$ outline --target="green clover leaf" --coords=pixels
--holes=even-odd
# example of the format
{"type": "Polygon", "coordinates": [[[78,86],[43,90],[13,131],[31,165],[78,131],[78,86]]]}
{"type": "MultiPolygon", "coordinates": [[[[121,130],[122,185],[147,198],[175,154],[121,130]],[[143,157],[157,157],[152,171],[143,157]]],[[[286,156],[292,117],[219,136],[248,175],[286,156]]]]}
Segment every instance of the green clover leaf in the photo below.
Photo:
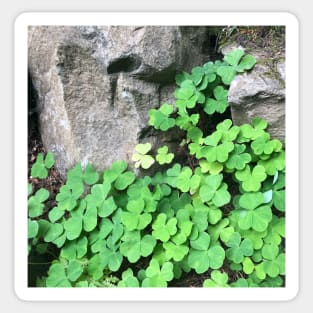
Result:
{"type": "Polygon", "coordinates": [[[259,160],[257,164],[264,167],[267,174],[273,176],[274,176],[277,171],[283,171],[285,168],[285,152],[283,151],[281,151],[272,155],[270,159],[264,160],[259,160]]]}
{"type": "Polygon", "coordinates": [[[254,66],[256,62],[255,58],[251,55],[248,55],[244,56],[244,51],[241,49],[236,49],[224,56],[224,61],[229,65],[220,66],[217,70],[217,74],[221,77],[224,84],[229,85],[232,81],[238,72],[243,72],[250,69],[254,66]]]}
{"type": "Polygon", "coordinates": [[[81,237],[77,239],[72,241],[67,241],[66,243],[61,250],[60,255],[61,257],[66,259],[68,260],[79,259],[83,257],[87,253],[87,249],[88,241],[86,237],[81,237]]]}
{"type": "Polygon", "coordinates": [[[209,162],[206,160],[203,159],[199,161],[199,163],[201,170],[202,173],[209,173],[213,175],[216,175],[220,173],[223,169],[223,165],[217,162],[209,162]]]}
{"type": "Polygon", "coordinates": [[[229,202],[231,198],[229,192],[227,191],[227,187],[226,183],[222,183],[223,177],[220,173],[219,175],[210,175],[206,176],[204,182],[200,188],[199,193],[200,197],[203,202],[207,202],[212,201],[212,203],[218,207],[220,207],[228,203],[230,203],[229,202]]]}
{"type": "Polygon", "coordinates": [[[110,183],[112,183],[126,170],[128,166],[126,162],[122,160],[119,160],[112,163],[111,168],[108,169],[104,171],[103,175],[103,179],[104,183],[106,181],[110,183]]]}
{"type": "Polygon", "coordinates": [[[139,168],[140,166],[144,169],[148,169],[149,168],[153,165],[155,161],[151,155],[147,155],[147,154],[151,149],[151,144],[149,143],[145,143],[147,144],[138,144],[135,149],[136,151],[137,152],[133,155],[132,160],[135,161],[135,168],[139,168]]]}
{"type": "Polygon", "coordinates": [[[264,135],[257,138],[251,143],[251,147],[255,155],[259,155],[259,156],[263,154],[268,155],[272,154],[273,152],[277,152],[281,151],[282,147],[282,145],[280,141],[276,139],[272,140],[270,140],[270,135],[266,132],[264,135]]]}
{"type": "Polygon", "coordinates": [[[44,207],[44,203],[49,197],[49,191],[43,188],[40,188],[35,194],[28,199],[28,216],[32,218],[37,217],[43,214],[44,207]]]}
{"type": "Polygon", "coordinates": [[[251,228],[258,232],[263,232],[267,228],[269,223],[272,219],[272,212],[270,206],[265,205],[261,205],[264,201],[263,193],[259,192],[257,193],[249,193],[245,194],[240,197],[239,202],[240,208],[233,211],[238,221],[238,226],[243,230],[247,230],[251,228]]]}
{"type": "Polygon", "coordinates": [[[229,156],[229,157],[226,163],[225,164],[227,169],[232,170],[243,170],[245,167],[251,160],[252,159],[250,154],[248,153],[244,153],[245,149],[246,149],[245,145],[243,145],[235,144],[235,148],[234,149],[229,156]]]}
{"type": "Polygon", "coordinates": [[[67,276],[69,280],[69,281],[73,282],[77,281],[79,277],[80,277],[83,272],[83,267],[81,263],[79,261],[75,260],[71,260],[68,265],[67,272],[67,276]]]}
{"type": "Polygon", "coordinates": [[[165,262],[160,268],[160,266],[159,262],[155,259],[153,258],[150,262],[149,266],[148,267],[145,271],[145,277],[143,281],[142,282],[142,287],[167,287],[167,282],[171,281],[172,280],[174,276],[173,271],[173,264],[170,262],[165,262]]]}
{"type": "Polygon", "coordinates": [[[243,170],[237,171],[236,170],[235,176],[241,183],[241,185],[244,191],[248,192],[252,191],[256,191],[260,190],[261,186],[261,182],[263,182],[266,178],[267,177],[265,168],[264,167],[260,165],[256,165],[251,171],[251,169],[249,165],[247,165],[243,170]]]}
{"type": "Polygon", "coordinates": [[[48,152],[45,157],[45,159],[42,153],[40,153],[37,155],[36,162],[32,165],[31,172],[31,176],[34,178],[38,178],[43,179],[47,177],[48,175],[48,171],[54,164],[54,157],[52,153],[53,152],[48,152]]]}
{"type": "Polygon", "coordinates": [[[211,239],[209,234],[205,232],[201,232],[196,239],[190,241],[191,248],[188,257],[188,265],[192,268],[199,274],[203,273],[209,269],[209,268],[216,269],[220,268],[222,266],[225,256],[225,251],[221,246],[217,245],[210,246],[211,239]]]}
{"type": "Polygon", "coordinates": [[[122,212],[121,219],[121,220],[125,227],[128,231],[136,230],[141,230],[147,227],[150,223],[152,219],[152,218],[151,214],[143,212],[145,205],[145,203],[143,199],[139,198],[135,200],[134,199],[130,200],[127,205],[127,212],[122,212]]]}
{"type": "Polygon", "coordinates": [[[118,287],[139,287],[139,282],[137,278],[135,277],[131,268],[128,268],[127,270],[122,273],[122,281],[121,279],[118,283],[118,287]]]}
{"type": "Polygon", "coordinates": [[[51,265],[48,272],[48,276],[46,282],[46,287],[72,287],[71,284],[68,279],[66,274],[64,265],[60,263],[55,263],[51,265]]]}
{"type": "Polygon", "coordinates": [[[149,110],[149,125],[153,126],[155,129],[159,129],[162,131],[166,131],[171,128],[175,126],[175,119],[168,117],[173,113],[174,109],[175,108],[171,105],[164,103],[166,104],[162,104],[162,105],[158,110],[154,109],[149,110]]]}
{"type": "Polygon", "coordinates": [[[209,279],[204,280],[203,285],[203,287],[230,287],[227,282],[228,282],[228,277],[227,273],[221,273],[221,272],[217,270],[213,270],[211,273],[211,278],[209,279]]]}
{"type": "Polygon", "coordinates": [[[122,255],[126,256],[129,262],[134,263],[138,261],[141,256],[146,257],[152,254],[154,248],[156,244],[156,242],[155,238],[150,235],[146,235],[142,237],[141,236],[139,231],[133,231],[129,232],[126,232],[121,239],[122,241],[120,248],[120,253],[121,251],[122,255]]]}
{"type": "Polygon", "coordinates": [[[228,106],[228,92],[225,88],[221,86],[218,86],[213,89],[213,93],[215,98],[216,99],[210,98],[207,99],[204,105],[204,110],[207,114],[211,115],[216,112],[220,113],[224,113],[226,109],[228,106]]]}
{"type": "Polygon", "coordinates": [[[67,184],[61,187],[59,192],[56,196],[56,200],[58,201],[58,208],[61,210],[66,211],[70,211],[74,209],[77,205],[78,204],[78,200],[83,193],[84,191],[84,187],[80,183],[77,185],[69,185],[67,184]]]}
{"type": "Polygon", "coordinates": [[[253,247],[252,242],[248,239],[241,240],[241,236],[239,232],[234,232],[227,242],[226,241],[226,245],[229,247],[226,251],[226,257],[231,261],[232,261],[237,264],[242,262],[245,256],[251,256],[253,253],[253,247]]]}
{"type": "Polygon", "coordinates": [[[132,172],[128,171],[124,173],[123,173],[115,180],[114,185],[115,188],[120,191],[125,189],[134,182],[135,178],[135,174],[132,172]]]}
{"type": "Polygon", "coordinates": [[[278,276],[279,275],[284,275],[285,273],[285,255],[286,254],[282,253],[278,255],[278,256],[271,260],[266,259],[262,264],[263,264],[263,267],[264,271],[269,277],[274,278],[278,276]]]}
{"type": "Polygon", "coordinates": [[[153,237],[162,241],[163,242],[167,242],[170,238],[172,236],[177,232],[177,219],[175,218],[171,218],[167,220],[167,215],[163,213],[159,213],[156,218],[152,224],[152,230],[153,228],[152,235],[153,237]]]}
{"type": "Polygon", "coordinates": [[[172,153],[168,153],[168,147],[166,146],[160,147],[157,151],[156,159],[159,164],[161,165],[166,164],[170,164],[172,161],[174,157],[174,154],[172,153]]]}
{"type": "Polygon", "coordinates": [[[33,221],[30,219],[28,219],[28,239],[31,239],[36,237],[38,233],[39,229],[39,226],[37,221],[33,221]]]}
{"type": "Polygon", "coordinates": [[[79,189],[83,188],[83,183],[86,183],[87,185],[91,185],[95,184],[98,180],[99,179],[99,175],[91,164],[87,164],[84,172],[82,169],[82,167],[80,163],[78,163],[75,167],[68,171],[67,176],[67,185],[74,189],[79,189]]]}

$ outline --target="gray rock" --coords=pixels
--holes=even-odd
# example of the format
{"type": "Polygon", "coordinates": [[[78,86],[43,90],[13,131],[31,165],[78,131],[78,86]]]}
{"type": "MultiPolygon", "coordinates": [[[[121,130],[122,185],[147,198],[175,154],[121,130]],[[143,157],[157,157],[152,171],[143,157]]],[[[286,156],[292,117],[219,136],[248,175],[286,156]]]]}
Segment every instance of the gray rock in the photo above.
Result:
{"type": "MultiPolygon", "coordinates": [[[[257,63],[250,72],[238,75],[233,81],[230,86],[228,98],[231,108],[231,112],[234,123],[238,125],[251,122],[253,118],[258,117],[264,118],[268,123],[268,130],[273,138],[280,139],[283,143],[285,140],[285,68],[284,56],[280,54],[278,59],[261,50],[256,49],[248,52],[256,58],[257,63]]],[[[221,52],[225,53],[230,49],[226,49],[221,52]]]]}
{"type": "Polygon", "coordinates": [[[150,141],[157,146],[162,143],[177,140],[178,132],[169,132],[168,138],[163,134],[159,136],[148,127],[148,110],[159,106],[164,102],[173,102],[174,78],[176,72],[182,70],[190,71],[192,67],[202,64],[208,58],[202,52],[207,39],[207,27],[146,26],[142,27],[110,26],[79,26],[75,27],[51,26],[29,27],[29,70],[33,85],[38,95],[38,103],[40,131],[44,146],[55,154],[56,164],[62,175],[77,162],[92,163],[99,169],[109,167],[114,160],[123,159],[130,162],[136,143],[150,141]]]}

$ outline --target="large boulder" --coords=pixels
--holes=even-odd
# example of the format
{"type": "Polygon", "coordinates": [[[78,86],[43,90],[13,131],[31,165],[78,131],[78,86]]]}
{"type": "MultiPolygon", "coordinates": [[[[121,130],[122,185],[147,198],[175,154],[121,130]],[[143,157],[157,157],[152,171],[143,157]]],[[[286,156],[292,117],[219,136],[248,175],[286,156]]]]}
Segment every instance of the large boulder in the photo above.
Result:
{"type": "MultiPolygon", "coordinates": [[[[280,139],[283,143],[285,140],[285,59],[283,47],[274,54],[270,49],[250,48],[245,52],[253,55],[258,61],[252,70],[243,74],[237,75],[231,84],[228,95],[228,99],[231,109],[232,118],[235,124],[239,125],[245,123],[250,123],[256,117],[260,117],[264,119],[268,122],[268,130],[273,138],[280,139]]],[[[225,54],[235,48],[244,48],[235,43],[226,46],[221,50],[225,54]]]]}
{"type": "MultiPolygon", "coordinates": [[[[29,28],[29,71],[35,91],[37,95],[40,131],[43,143],[47,150],[54,152],[57,166],[63,176],[76,162],[91,163],[98,169],[109,167],[112,162],[119,159],[130,161],[135,145],[142,141],[163,142],[173,142],[173,137],[158,138],[148,127],[148,109],[159,107],[162,102],[172,101],[175,72],[183,70],[190,71],[192,67],[202,64],[209,57],[204,55],[204,47],[208,40],[208,27],[151,26],[136,27],[120,26],[89,26],[36,26],[29,28]]],[[[177,137],[177,132],[169,132],[171,136],[177,137]]]]}

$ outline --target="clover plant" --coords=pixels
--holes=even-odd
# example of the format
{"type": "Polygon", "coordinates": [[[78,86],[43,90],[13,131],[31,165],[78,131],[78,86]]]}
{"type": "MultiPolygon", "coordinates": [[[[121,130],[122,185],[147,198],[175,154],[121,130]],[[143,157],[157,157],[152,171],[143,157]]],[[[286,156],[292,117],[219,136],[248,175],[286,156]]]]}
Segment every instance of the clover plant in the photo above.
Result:
{"type": "MultiPolygon", "coordinates": [[[[236,75],[251,69],[256,62],[253,56],[245,54],[240,48],[227,54],[222,61],[208,62],[192,69],[191,73],[184,72],[176,75],[177,90],[173,93],[175,104],[166,103],[149,111],[149,126],[159,131],[178,130],[186,134],[179,147],[186,152],[185,158],[177,157],[173,146],[170,153],[167,146],[153,147],[151,143],[140,143],[135,148],[130,167],[125,161],[119,160],[100,173],[90,163],[84,167],[79,163],[68,171],[65,182],[54,197],[44,188],[38,188],[33,180],[28,185],[28,249],[31,265],[46,257],[49,266],[43,277],[37,277],[37,287],[168,287],[183,279],[186,273],[199,276],[204,287],[280,287],[284,285],[285,267],[285,153],[282,142],[272,138],[266,130],[268,123],[258,116],[249,123],[234,126],[231,119],[225,119],[214,125],[215,116],[228,110],[228,87],[236,75]],[[132,167],[136,167],[137,177],[133,172],[132,167]],[[154,164],[154,174],[150,168],[154,164]],[[162,167],[157,168],[155,161],[162,167]]],[[[31,177],[45,179],[54,163],[53,155],[49,152],[46,156],[39,154],[31,170],[31,177]]]]}

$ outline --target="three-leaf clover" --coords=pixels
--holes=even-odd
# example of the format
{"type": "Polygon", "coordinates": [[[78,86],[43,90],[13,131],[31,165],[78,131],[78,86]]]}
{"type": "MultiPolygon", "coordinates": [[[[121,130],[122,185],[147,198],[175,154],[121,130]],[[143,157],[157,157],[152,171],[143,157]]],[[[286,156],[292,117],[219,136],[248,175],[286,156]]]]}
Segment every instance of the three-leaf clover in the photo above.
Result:
{"type": "Polygon", "coordinates": [[[157,151],[156,159],[157,161],[160,165],[164,164],[168,164],[171,163],[174,157],[174,154],[172,153],[168,153],[168,147],[166,146],[160,147],[157,151]]]}
{"type": "Polygon", "coordinates": [[[225,252],[223,248],[218,245],[214,245],[210,246],[211,239],[209,234],[205,232],[201,232],[195,240],[190,240],[191,249],[188,255],[188,265],[192,268],[199,274],[203,273],[210,268],[217,269],[221,267],[224,261],[225,257],[225,252]]]}
{"type": "Polygon", "coordinates": [[[217,270],[213,270],[211,273],[211,277],[210,279],[206,279],[203,283],[203,287],[230,287],[227,282],[228,282],[228,277],[227,273],[223,273],[217,270]]]}
{"type": "Polygon", "coordinates": [[[165,213],[159,213],[156,218],[152,224],[152,230],[153,228],[152,235],[153,237],[162,241],[163,242],[167,242],[170,238],[172,236],[177,232],[177,219],[173,217],[174,218],[167,219],[167,217],[165,213]]]}
{"type": "Polygon", "coordinates": [[[139,287],[139,282],[137,278],[135,277],[131,268],[128,268],[127,270],[122,273],[122,281],[121,279],[118,283],[118,287],[139,287]]]}
{"type": "Polygon", "coordinates": [[[44,203],[49,197],[49,191],[43,188],[40,188],[35,194],[28,199],[28,216],[33,218],[42,215],[44,208],[44,203]]]}
{"type": "Polygon", "coordinates": [[[47,177],[48,175],[48,171],[54,164],[54,157],[52,152],[48,152],[45,157],[44,157],[42,153],[40,153],[37,155],[36,162],[32,165],[31,172],[31,176],[34,178],[38,178],[36,177],[43,179],[47,177]]]}
{"type": "Polygon", "coordinates": [[[235,176],[241,183],[243,190],[247,192],[256,191],[260,190],[261,186],[261,184],[266,178],[267,177],[266,172],[264,167],[260,165],[256,165],[251,171],[251,169],[250,165],[246,165],[246,166],[243,170],[237,171],[236,170],[235,176]]]}
{"type": "Polygon", "coordinates": [[[159,129],[162,131],[166,131],[171,128],[175,126],[175,119],[173,118],[168,117],[173,113],[174,109],[173,105],[167,104],[166,103],[161,105],[161,107],[157,110],[158,109],[153,109],[149,110],[149,125],[153,126],[155,129],[159,129]]]}
{"type": "Polygon", "coordinates": [[[272,212],[270,206],[266,205],[262,205],[264,202],[264,198],[262,192],[258,192],[254,193],[248,193],[244,194],[240,197],[239,202],[240,209],[236,209],[234,212],[238,220],[238,226],[243,230],[247,230],[251,228],[258,232],[264,231],[267,227],[272,218],[272,212]]]}
{"type": "Polygon", "coordinates": [[[255,65],[256,61],[254,57],[250,55],[245,55],[244,57],[244,51],[241,49],[236,49],[224,56],[224,61],[228,64],[226,65],[220,66],[217,70],[217,74],[221,77],[224,84],[229,85],[232,81],[238,72],[243,72],[250,69],[255,65]]]}
{"type": "Polygon", "coordinates": [[[228,96],[228,92],[225,88],[221,86],[218,86],[213,89],[213,94],[215,99],[211,98],[207,99],[204,105],[204,110],[207,114],[211,115],[216,112],[220,113],[224,113],[226,109],[228,106],[228,100],[227,102],[228,96]]]}
{"type": "Polygon", "coordinates": [[[173,272],[173,264],[170,262],[166,262],[160,266],[159,262],[155,259],[153,258],[150,262],[150,263],[148,267],[145,271],[145,277],[142,282],[142,287],[167,287],[167,282],[171,281],[172,280],[174,275],[173,272]]]}
{"type": "Polygon", "coordinates": [[[148,224],[150,224],[152,217],[150,213],[143,212],[145,205],[145,203],[143,199],[139,198],[137,199],[132,199],[128,202],[127,207],[127,211],[122,212],[121,219],[121,220],[125,227],[128,231],[136,230],[141,230],[147,227],[148,224]]]}
{"type": "Polygon", "coordinates": [[[227,184],[222,182],[224,177],[220,174],[216,175],[209,175],[205,178],[204,182],[201,186],[199,192],[200,198],[201,198],[203,202],[207,202],[212,201],[212,203],[218,207],[220,207],[226,204],[230,201],[231,197],[228,191],[227,190],[227,184]]]}
{"type": "Polygon", "coordinates": [[[138,144],[135,149],[136,151],[137,152],[133,155],[132,160],[135,161],[135,168],[139,168],[140,166],[144,169],[147,169],[151,167],[155,161],[152,156],[147,154],[151,149],[151,144],[149,143],[145,143],[147,144],[138,144]]]}
{"type": "Polygon", "coordinates": [[[121,244],[120,248],[120,252],[125,256],[126,256],[129,262],[134,263],[138,261],[141,256],[146,257],[150,255],[153,251],[154,248],[156,244],[156,242],[155,238],[148,234],[141,237],[140,232],[141,231],[133,231],[129,232],[126,232],[121,239],[123,241],[121,244]]]}
{"type": "Polygon", "coordinates": [[[226,244],[229,248],[226,251],[226,256],[229,260],[234,262],[235,263],[241,263],[243,260],[245,256],[251,256],[253,253],[253,247],[252,242],[248,239],[240,240],[242,239],[240,233],[236,232],[234,232],[226,243],[226,244]]]}
{"type": "Polygon", "coordinates": [[[235,148],[234,149],[229,156],[229,157],[225,164],[227,168],[227,169],[234,170],[243,170],[247,164],[251,161],[251,155],[248,153],[243,152],[247,149],[246,148],[245,145],[235,144],[235,148]]]}

